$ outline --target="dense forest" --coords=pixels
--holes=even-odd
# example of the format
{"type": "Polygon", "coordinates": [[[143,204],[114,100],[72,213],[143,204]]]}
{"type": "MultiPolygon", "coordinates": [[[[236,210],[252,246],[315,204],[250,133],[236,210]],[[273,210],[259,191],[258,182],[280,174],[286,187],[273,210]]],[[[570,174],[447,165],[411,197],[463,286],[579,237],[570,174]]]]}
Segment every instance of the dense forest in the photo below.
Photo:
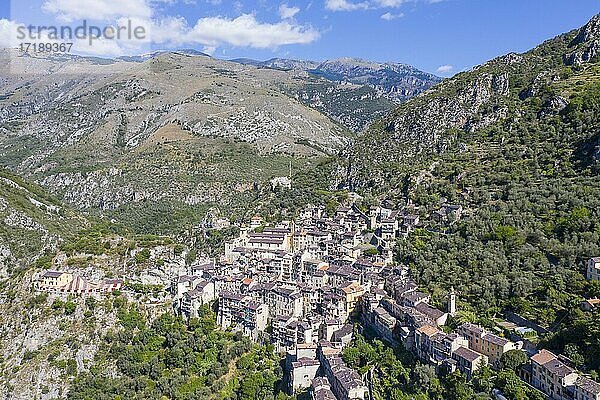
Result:
{"type": "Polygon", "coordinates": [[[569,86],[580,89],[571,95],[570,104],[558,113],[544,114],[544,108],[557,94],[552,87],[546,88],[540,98],[532,99],[530,107],[524,107],[519,121],[508,120],[462,138],[470,151],[443,154],[437,161],[426,184],[416,185],[410,189],[411,197],[429,213],[439,206],[440,198],[463,205],[466,210],[464,218],[442,226],[431,225],[414,233],[408,241],[398,241],[397,261],[409,265],[416,279],[435,295],[452,286],[458,287],[466,309],[475,312],[478,321],[484,324],[501,311],[508,310],[522,314],[553,330],[560,329],[561,333],[546,340],[552,349],[562,352],[568,343],[573,358],[578,359],[584,354],[586,367],[600,369],[600,338],[594,329],[585,329],[597,317],[577,311],[582,299],[598,296],[598,284],[585,281],[585,260],[600,254],[600,181],[599,168],[592,155],[593,144],[597,142],[600,125],[600,82],[569,86]]]}
{"type": "Polygon", "coordinates": [[[73,383],[68,395],[68,400],[99,399],[232,399],[243,400],[266,399],[287,399],[279,388],[283,372],[271,347],[254,344],[239,333],[234,334],[217,329],[215,314],[207,307],[200,308],[200,317],[186,323],[179,317],[166,313],[149,323],[137,307],[118,297],[112,301],[118,309],[118,316],[122,329],[108,333],[102,340],[100,349],[89,372],[79,374],[73,383]]]}

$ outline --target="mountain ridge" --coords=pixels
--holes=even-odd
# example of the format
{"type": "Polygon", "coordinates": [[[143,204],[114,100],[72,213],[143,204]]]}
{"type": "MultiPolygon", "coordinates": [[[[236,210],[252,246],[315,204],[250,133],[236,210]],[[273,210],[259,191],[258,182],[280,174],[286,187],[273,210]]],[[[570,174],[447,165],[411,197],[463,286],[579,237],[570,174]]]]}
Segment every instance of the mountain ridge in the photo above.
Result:
{"type": "Polygon", "coordinates": [[[271,70],[260,70],[207,57],[191,57],[168,52],[140,63],[119,61],[98,64],[88,59],[57,60],[27,57],[11,59],[12,67],[40,71],[41,74],[1,75],[2,95],[0,102],[0,135],[2,164],[40,183],[59,197],[83,209],[115,210],[127,204],[177,204],[189,215],[202,213],[203,203],[237,204],[236,195],[251,196],[254,186],[263,185],[275,176],[287,176],[290,162],[299,167],[313,164],[344,147],[348,140],[349,131],[316,110],[285,94],[279,87],[284,84],[294,85],[304,82],[305,74],[271,70]]]}
{"type": "Polygon", "coordinates": [[[546,41],[532,50],[521,54],[509,53],[456,75],[401,105],[385,117],[377,121],[362,135],[356,139],[356,157],[352,162],[350,178],[351,186],[376,187],[391,178],[383,172],[394,164],[396,160],[416,161],[426,155],[440,154],[456,145],[461,132],[474,132],[509,118],[519,118],[515,113],[522,102],[535,95],[558,79],[561,70],[573,64],[570,60],[588,59],[590,54],[596,54],[598,30],[593,35],[588,32],[588,41],[576,43],[575,38],[596,25],[599,17],[597,16],[583,27],[546,41]],[[375,169],[368,172],[358,172],[363,164],[375,169]],[[376,152],[381,153],[383,148],[387,149],[385,157],[375,157],[376,152]],[[376,161],[366,164],[367,159],[376,161]]]}
{"type": "Polygon", "coordinates": [[[260,61],[249,59],[234,59],[230,61],[266,68],[293,70],[304,70],[314,75],[322,77],[330,81],[370,86],[383,96],[395,102],[401,102],[408,99],[440,82],[443,79],[406,64],[396,63],[380,63],[357,58],[345,57],[320,62],[275,58],[264,61],[260,61]]]}

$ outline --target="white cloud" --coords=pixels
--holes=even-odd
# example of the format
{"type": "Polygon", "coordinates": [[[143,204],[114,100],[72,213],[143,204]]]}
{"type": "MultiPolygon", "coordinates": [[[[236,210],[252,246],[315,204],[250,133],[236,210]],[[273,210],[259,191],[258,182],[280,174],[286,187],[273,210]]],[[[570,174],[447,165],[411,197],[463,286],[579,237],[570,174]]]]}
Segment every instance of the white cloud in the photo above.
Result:
{"type": "Polygon", "coordinates": [[[436,71],[437,73],[441,73],[445,74],[450,72],[453,71],[454,67],[451,65],[442,65],[438,67],[436,71]]]}
{"type": "Polygon", "coordinates": [[[276,23],[266,23],[258,21],[254,15],[244,14],[236,18],[232,19],[224,17],[208,17],[199,19],[193,27],[189,27],[184,18],[169,17],[153,23],[151,27],[151,38],[154,43],[171,45],[175,47],[185,44],[199,44],[205,47],[207,53],[214,53],[219,46],[230,45],[240,47],[267,48],[276,48],[280,46],[294,44],[308,44],[320,38],[320,33],[311,27],[300,25],[288,20],[284,20],[276,23]]]}
{"type": "Polygon", "coordinates": [[[78,54],[97,56],[103,56],[108,57],[112,56],[133,55],[140,53],[140,48],[136,46],[134,47],[129,47],[125,45],[120,41],[114,40],[109,40],[102,38],[95,40],[91,44],[86,40],[81,40],[79,39],[75,40],[71,51],[78,54]]]}
{"type": "Polygon", "coordinates": [[[152,42],[164,44],[168,43],[174,46],[178,46],[186,42],[186,35],[189,30],[186,20],[182,17],[167,17],[153,23],[152,22],[150,34],[152,42]]]}
{"type": "Polygon", "coordinates": [[[369,2],[353,2],[346,0],[326,0],[325,6],[328,10],[335,11],[351,11],[363,9],[369,9],[369,2]]]}
{"type": "MultiPolygon", "coordinates": [[[[303,25],[295,22],[293,18],[301,9],[283,2],[279,10],[282,20],[274,23],[261,22],[254,14],[243,14],[235,18],[230,18],[221,16],[200,18],[191,26],[184,17],[160,16],[158,10],[153,10],[150,6],[175,1],[190,1],[183,0],[44,0],[42,8],[59,20],[81,24],[78,20],[102,21],[96,25],[103,30],[103,25],[117,27],[126,27],[131,23],[132,29],[143,27],[144,37],[128,37],[124,32],[119,39],[95,38],[90,46],[89,39],[70,41],[76,42],[72,50],[77,53],[111,56],[138,54],[149,51],[150,47],[177,48],[185,45],[200,46],[207,53],[213,54],[222,46],[249,47],[267,49],[276,49],[281,46],[295,44],[308,44],[320,38],[320,32],[309,25],[303,25]]],[[[17,23],[4,19],[0,19],[0,47],[15,46],[16,30],[17,23]]],[[[205,0],[215,3],[219,0],[205,0]]],[[[90,22],[87,26],[92,26],[95,22],[90,22]]]]}
{"type": "Polygon", "coordinates": [[[31,37],[25,25],[16,21],[5,19],[0,19],[0,48],[17,48],[23,43],[36,43],[40,44],[53,43],[62,43],[53,36],[46,30],[32,32],[33,33],[31,37]]]}
{"type": "Polygon", "coordinates": [[[303,26],[284,21],[272,24],[259,22],[252,14],[244,14],[234,19],[219,17],[208,17],[199,19],[194,27],[186,36],[187,41],[215,47],[222,45],[230,45],[242,47],[267,48],[276,48],[282,45],[311,43],[319,38],[319,32],[310,27],[303,26]]]}
{"type": "Polygon", "coordinates": [[[363,1],[355,0],[325,0],[325,9],[332,11],[348,11],[393,8],[398,8],[409,2],[416,2],[421,1],[429,3],[438,3],[446,0],[361,0],[363,1]]]}
{"type": "Polygon", "coordinates": [[[287,19],[292,18],[301,10],[297,7],[291,7],[286,4],[281,4],[279,8],[279,13],[282,19],[287,19]]]}
{"type": "Polygon", "coordinates": [[[406,2],[404,1],[406,0],[377,0],[376,2],[378,6],[382,7],[383,8],[395,8],[399,7],[406,2]]]}
{"type": "Polygon", "coordinates": [[[42,6],[43,10],[56,15],[59,20],[69,22],[86,19],[95,20],[109,20],[121,17],[127,17],[150,18],[152,15],[152,9],[146,0],[121,0],[117,1],[113,0],[45,0],[42,6]]]}
{"type": "Polygon", "coordinates": [[[5,48],[12,47],[11,42],[14,37],[15,30],[15,24],[7,19],[0,19],[0,48],[5,48]]]}
{"type": "MultiPolygon", "coordinates": [[[[152,43],[166,47],[178,47],[186,44],[203,46],[205,52],[211,54],[215,53],[218,47],[226,45],[242,47],[265,48],[275,49],[283,45],[311,43],[320,37],[320,33],[311,27],[300,25],[288,20],[281,21],[277,23],[264,23],[257,20],[254,15],[244,14],[234,19],[222,17],[210,17],[199,19],[194,27],[189,27],[184,18],[169,17],[156,21],[145,19],[132,18],[133,25],[137,27],[143,27],[147,35],[143,38],[130,38],[124,35],[119,39],[112,40],[104,38],[100,39],[94,39],[90,46],[89,39],[77,40],[72,50],[77,53],[111,56],[140,54],[140,52],[147,51],[152,43]]],[[[8,47],[16,36],[16,24],[3,18],[0,22],[0,47],[8,47]]],[[[117,20],[119,26],[129,18],[117,20]]]]}
{"type": "Polygon", "coordinates": [[[395,14],[389,13],[391,12],[386,12],[385,14],[381,15],[381,19],[388,21],[403,17],[404,15],[403,13],[395,14]]]}

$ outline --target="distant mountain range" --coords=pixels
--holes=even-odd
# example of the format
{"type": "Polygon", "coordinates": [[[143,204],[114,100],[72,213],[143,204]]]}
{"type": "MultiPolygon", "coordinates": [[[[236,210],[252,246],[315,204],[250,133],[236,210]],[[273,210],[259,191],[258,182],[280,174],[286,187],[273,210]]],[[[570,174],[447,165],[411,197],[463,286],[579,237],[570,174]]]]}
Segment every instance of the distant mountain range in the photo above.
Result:
{"type": "MultiPolygon", "coordinates": [[[[332,82],[366,86],[376,90],[377,97],[384,97],[395,103],[401,103],[442,81],[440,77],[420,70],[412,66],[399,63],[379,63],[357,58],[340,58],[321,62],[308,60],[300,60],[280,58],[273,58],[265,61],[261,61],[248,58],[237,58],[229,61],[245,65],[249,65],[261,68],[275,69],[285,71],[304,71],[332,82]]],[[[182,49],[174,51],[161,50],[141,55],[119,57],[118,60],[133,62],[143,62],[167,53],[175,53],[184,55],[210,57],[208,54],[192,49],[182,49]]]]}
{"type": "Polygon", "coordinates": [[[286,70],[303,70],[311,74],[322,77],[330,81],[342,83],[349,83],[359,85],[366,85],[376,90],[380,94],[395,102],[402,102],[416,95],[442,81],[440,77],[424,72],[406,64],[394,63],[379,63],[356,58],[341,58],[322,62],[275,58],[265,61],[260,61],[244,58],[230,60],[239,63],[259,67],[286,70]]]}

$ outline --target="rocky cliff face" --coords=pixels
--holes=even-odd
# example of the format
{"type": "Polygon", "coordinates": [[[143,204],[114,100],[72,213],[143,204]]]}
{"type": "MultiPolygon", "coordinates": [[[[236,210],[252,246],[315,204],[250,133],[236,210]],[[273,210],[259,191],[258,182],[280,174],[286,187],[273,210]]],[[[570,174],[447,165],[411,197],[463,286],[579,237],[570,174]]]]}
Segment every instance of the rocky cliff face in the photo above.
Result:
{"type": "Polygon", "coordinates": [[[59,197],[81,208],[116,209],[130,203],[138,204],[161,201],[193,207],[211,202],[228,204],[234,195],[248,191],[276,176],[287,176],[290,165],[303,166],[346,146],[348,130],[322,114],[283,92],[281,86],[302,82],[309,76],[306,72],[263,69],[217,60],[205,56],[166,53],[154,55],[143,62],[134,62],[72,58],[45,59],[28,57],[11,58],[12,71],[21,70],[30,73],[10,74],[11,69],[4,69],[0,81],[0,157],[2,164],[19,173],[33,178],[59,197]]]}
{"type": "MultiPolygon", "coordinates": [[[[122,296],[93,294],[85,296],[56,293],[43,293],[33,290],[32,278],[39,269],[32,269],[5,282],[0,297],[0,311],[3,316],[0,322],[0,372],[0,399],[24,400],[37,399],[65,399],[72,380],[79,373],[89,370],[93,364],[95,355],[103,344],[102,339],[110,332],[117,332],[123,328],[119,323],[119,314],[128,311],[127,302],[146,313],[151,318],[172,309],[168,298],[150,299],[146,296],[129,292],[122,296]]],[[[87,275],[102,275],[108,271],[122,274],[120,259],[105,255],[87,263],[88,268],[75,268],[75,273],[87,275]]],[[[54,268],[74,270],[65,264],[54,268]]],[[[110,375],[115,372],[107,368],[104,372],[110,375]]]]}
{"type": "Polygon", "coordinates": [[[428,89],[442,80],[438,76],[426,73],[408,65],[395,63],[376,63],[360,59],[342,58],[323,62],[309,72],[322,76],[329,80],[370,86],[383,96],[395,102],[402,102],[428,89]]]}
{"type": "MultiPolygon", "coordinates": [[[[395,180],[399,171],[405,170],[425,157],[461,147],[460,135],[479,131],[501,121],[517,122],[521,116],[520,108],[529,97],[544,95],[549,86],[559,87],[569,73],[564,71],[570,64],[589,63],[595,57],[598,39],[598,15],[582,28],[555,38],[524,54],[509,54],[491,61],[447,80],[403,104],[388,116],[377,122],[357,139],[349,160],[349,182],[351,186],[380,190],[389,186],[389,182],[395,180]]],[[[564,97],[559,96],[549,100],[544,112],[557,113],[566,107],[568,102],[564,97]]],[[[592,80],[597,75],[590,71],[592,80]]]]}
{"type": "Polygon", "coordinates": [[[75,296],[62,293],[45,293],[35,290],[33,282],[37,274],[48,269],[69,271],[92,281],[99,281],[107,277],[126,277],[130,281],[165,287],[170,285],[172,277],[185,272],[186,249],[163,237],[118,236],[109,230],[95,230],[88,234],[80,233],[82,229],[91,229],[92,223],[33,184],[5,170],[0,168],[0,316],[0,399],[28,400],[64,399],[74,375],[90,369],[96,353],[102,345],[101,339],[111,330],[120,330],[118,312],[127,311],[126,300],[149,315],[171,310],[169,295],[158,297],[126,290],[124,299],[113,295],[101,295],[75,296]],[[139,257],[139,253],[146,251],[148,256],[139,257]]]}
{"type": "Polygon", "coordinates": [[[565,56],[565,63],[570,64],[578,65],[592,60],[600,55],[600,15],[597,15],[590,20],[579,32],[570,44],[569,48],[573,50],[565,56]]]}
{"type": "Polygon", "coordinates": [[[317,110],[356,133],[361,131],[375,120],[388,114],[395,107],[395,103],[370,86],[346,82],[340,83],[318,78],[311,77],[309,81],[297,84],[283,86],[283,90],[291,96],[306,105],[317,110]]]}

